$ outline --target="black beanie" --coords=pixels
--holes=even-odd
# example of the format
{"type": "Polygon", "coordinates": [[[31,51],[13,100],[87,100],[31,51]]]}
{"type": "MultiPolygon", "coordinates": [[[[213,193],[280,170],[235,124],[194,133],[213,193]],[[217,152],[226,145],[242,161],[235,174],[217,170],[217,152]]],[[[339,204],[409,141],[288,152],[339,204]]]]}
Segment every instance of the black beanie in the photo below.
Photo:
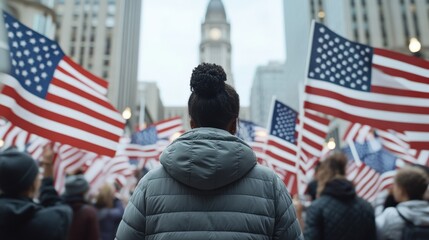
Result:
{"type": "Polygon", "coordinates": [[[29,189],[34,182],[39,172],[38,166],[35,161],[30,156],[25,153],[14,150],[8,150],[0,154],[0,188],[4,193],[9,194],[18,194],[29,189]]]}

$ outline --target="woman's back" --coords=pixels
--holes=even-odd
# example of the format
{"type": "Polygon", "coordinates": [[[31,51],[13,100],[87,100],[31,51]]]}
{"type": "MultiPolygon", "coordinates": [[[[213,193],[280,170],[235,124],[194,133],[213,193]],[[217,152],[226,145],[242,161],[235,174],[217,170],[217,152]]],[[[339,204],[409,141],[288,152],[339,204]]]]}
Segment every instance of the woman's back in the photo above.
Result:
{"type": "Polygon", "coordinates": [[[133,213],[129,210],[125,212],[124,220],[118,231],[118,239],[134,239],[125,232],[141,232],[149,239],[298,239],[301,233],[295,214],[290,197],[287,193],[284,185],[274,173],[265,167],[257,166],[255,157],[251,149],[237,138],[222,130],[210,128],[199,128],[186,133],[164,151],[161,160],[163,167],[149,172],[140,183],[130,201],[135,207],[133,213]],[[145,219],[145,226],[140,227],[140,220],[145,219]],[[128,228],[137,228],[133,231],[128,228]]]}
{"type": "Polygon", "coordinates": [[[318,239],[333,240],[374,239],[376,238],[374,210],[370,204],[361,198],[357,197],[352,183],[344,179],[336,179],[327,183],[324,190],[321,194],[320,198],[314,201],[308,210],[306,216],[304,235],[307,240],[318,239]]]}

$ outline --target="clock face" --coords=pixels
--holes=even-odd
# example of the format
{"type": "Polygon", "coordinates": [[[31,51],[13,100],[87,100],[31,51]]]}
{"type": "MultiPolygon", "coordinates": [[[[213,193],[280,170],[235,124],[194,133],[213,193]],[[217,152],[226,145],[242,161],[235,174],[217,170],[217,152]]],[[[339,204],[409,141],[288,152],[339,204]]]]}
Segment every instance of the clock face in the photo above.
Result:
{"type": "Polygon", "coordinates": [[[211,28],[209,34],[210,38],[213,40],[219,40],[221,38],[222,34],[221,30],[218,28],[211,28]]]}

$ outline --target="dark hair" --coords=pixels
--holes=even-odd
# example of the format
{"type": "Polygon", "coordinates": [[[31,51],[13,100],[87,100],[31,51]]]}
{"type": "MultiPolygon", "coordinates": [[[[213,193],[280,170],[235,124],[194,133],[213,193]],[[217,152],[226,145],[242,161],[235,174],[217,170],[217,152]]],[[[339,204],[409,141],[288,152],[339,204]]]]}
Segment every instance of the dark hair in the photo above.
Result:
{"type": "Polygon", "coordinates": [[[231,120],[238,118],[239,112],[239,96],[233,87],[225,83],[227,77],[222,67],[218,65],[209,63],[202,63],[193,70],[190,82],[191,94],[188,103],[188,110],[191,118],[197,127],[210,127],[222,129],[226,129],[231,120]]]}
{"type": "Polygon", "coordinates": [[[416,167],[405,167],[405,168],[398,170],[395,177],[395,182],[408,196],[409,200],[422,200],[423,196],[426,191],[428,187],[429,182],[428,180],[428,176],[425,171],[420,168],[416,167]]]}
{"type": "Polygon", "coordinates": [[[346,155],[340,152],[335,152],[324,160],[321,164],[319,168],[318,175],[318,194],[320,194],[324,189],[326,184],[330,181],[339,178],[345,178],[346,168],[348,161],[346,155]]]}

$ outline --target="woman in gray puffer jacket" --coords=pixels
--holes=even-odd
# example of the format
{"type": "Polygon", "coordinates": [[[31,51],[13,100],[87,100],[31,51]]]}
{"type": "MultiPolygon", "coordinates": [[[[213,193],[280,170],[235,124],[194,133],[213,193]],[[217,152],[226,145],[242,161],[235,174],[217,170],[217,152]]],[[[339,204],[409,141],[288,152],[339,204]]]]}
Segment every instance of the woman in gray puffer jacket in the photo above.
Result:
{"type": "Polygon", "coordinates": [[[203,63],[194,69],[191,79],[191,94],[188,104],[192,130],[184,134],[172,143],[162,154],[160,159],[162,167],[152,170],[140,181],[126,209],[116,235],[118,240],[149,239],[153,240],[168,239],[265,239],[302,239],[302,235],[291,198],[283,183],[274,172],[262,166],[257,165],[255,155],[248,145],[235,136],[239,107],[239,96],[231,86],[225,83],[227,75],[219,65],[203,63]]]}

